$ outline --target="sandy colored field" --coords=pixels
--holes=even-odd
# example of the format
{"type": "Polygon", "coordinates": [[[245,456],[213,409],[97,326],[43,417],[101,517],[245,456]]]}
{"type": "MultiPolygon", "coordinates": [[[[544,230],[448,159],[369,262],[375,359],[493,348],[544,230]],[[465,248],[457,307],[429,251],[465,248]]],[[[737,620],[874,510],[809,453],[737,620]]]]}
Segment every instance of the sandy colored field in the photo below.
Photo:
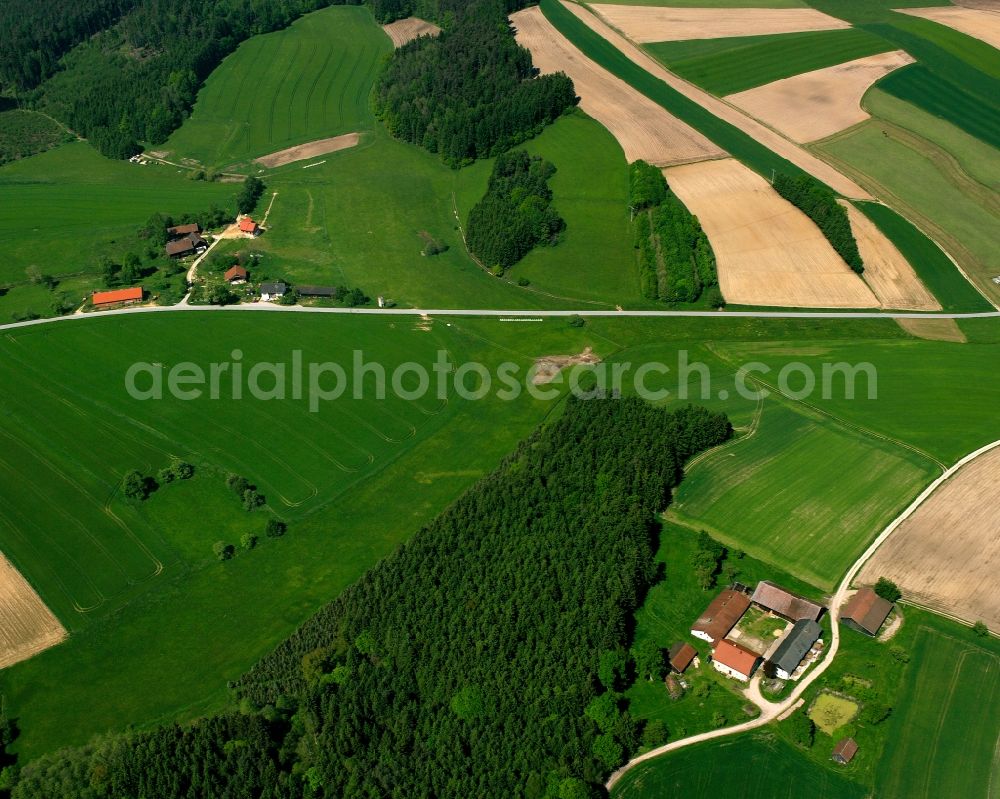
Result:
{"type": "Polygon", "coordinates": [[[833,167],[775,131],[749,116],[739,109],[684,80],[665,68],[633,43],[607,25],[599,17],[575,3],[562,1],[564,6],[597,33],[606,39],[639,66],[713,114],[746,133],[761,144],[825,183],[843,196],[855,199],[873,199],[867,191],[833,167]]]}
{"type": "Polygon", "coordinates": [[[421,36],[435,36],[440,33],[441,29],[432,23],[415,17],[410,17],[382,26],[384,30],[389,36],[394,46],[397,48],[421,36]]]}
{"type": "Polygon", "coordinates": [[[917,337],[929,340],[964,343],[968,340],[954,319],[898,318],[897,322],[902,329],[917,337]]]}
{"type": "Polygon", "coordinates": [[[533,384],[543,384],[551,382],[562,369],[578,365],[592,365],[600,363],[601,359],[593,353],[592,348],[588,346],[580,354],[569,356],[544,356],[535,360],[533,384]]]}
{"type": "Polygon", "coordinates": [[[994,3],[963,3],[975,7],[944,7],[897,9],[902,13],[924,18],[949,27],[978,39],[1000,50],[1000,4],[994,3]]]}
{"type": "Polygon", "coordinates": [[[64,628],[21,574],[4,556],[0,553],[0,668],[4,668],[26,659],[61,642],[67,634],[64,628]]]}
{"type": "Polygon", "coordinates": [[[767,306],[827,308],[859,308],[878,307],[879,303],[871,291],[834,251],[817,227],[799,210],[779,196],[765,180],[733,158],[665,169],[664,173],[672,189],[702,224],[716,255],[721,290],[728,303],[767,306]]]}
{"type": "Polygon", "coordinates": [[[1000,447],[976,458],[939,487],[889,538],[864,567],[857,580],[858,584],[873,584],[884,575],[898,584],[906,598],[971,622],[982,620],[994,631],[1000,630],[1000,593],[997,589],[997,574],[1000,569],[1000,505],[995,498],[1000,482],[1000,447]]]}
{"type": "Polygon", "coordinates": [[[592,8],[631,39],[640,43],[776,34],[823,30],[845,29],[850,27],[849,23],[809,8],[774,9],[770,8],[708,8],[637,6],[606,4],[592,4],[592,8]]]}
{"type": "Polygon", "coordinates": [[[827,68],[816,70],[773,82],[745,91],[729,95],[725,99],[797,142],[808,142],[827,137],[869,118],[869,114],[861,108],[861,99],[870,86],[890,72],[915,61],[902,49],[861,58],[827,68]]]}
{"type": "Polygon", "coordinates": [[[356,146],[359,140],[359,134],[355,132],[343,135],[302,144],[255,159],[257,163],[270,168],[282,166],[296,161],[308,159],[356,146]]]}
{"type": "Polygon", "coordinates": [[[565,72],[573,81],[582,109],[606,127],[621,145],[629,162],[641,159],[660,166],[723,156],[724,152],[699,133],[630,86],[593,62],[562,36],[546,19],[539,8],[533,7],[518,12],[511,16],[518,42],[531,51],[533,63],[542,73],[565,72]]]}
{"type": "Polygon", "coordinates": [[[941,310],[941,306],[920,280],[912,267],[896,247],[869,218],[847,201],[840,201],[846,210],[865,267],[864,279],[875,294],[883,307],[898,310],[921,310],[932,311],[941,310]]]}

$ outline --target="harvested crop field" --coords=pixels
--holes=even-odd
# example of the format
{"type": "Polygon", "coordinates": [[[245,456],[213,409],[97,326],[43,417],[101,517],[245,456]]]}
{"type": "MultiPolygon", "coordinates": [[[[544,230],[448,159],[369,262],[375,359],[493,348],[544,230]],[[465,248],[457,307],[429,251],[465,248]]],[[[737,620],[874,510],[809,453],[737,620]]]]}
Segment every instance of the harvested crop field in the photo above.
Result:
{"type": "Polygon", "coordinates": [[[961,343],[967,342],[967,338],[954,319],[918,318],[897,318],[897,322],[901,328],[916,337],[928,340],[961,343]]]}
{"type": "Polygon", "coordinates": [[[679,77],[665,68],[651,56],[605,23],[601,18],[575,3],[556,0],[564,8],[618,50],[640,68],[715,116],[746,134],[760,144],[824,183],[842,195],[854,199],[873,199],[867,191],[832,166],[734,106],[679,77]]]}
{"type": "Polygon", "coordinates": [[[902,49],[869,56],[775,81],[749,90],[729,95],[725,99],[798,142],[809,142],[824,138],[868,119],[870,115],[861,107],[861,99],[870,86],[887,74],[915,60],[902,49]]]}
{"type": "Polygon", "coordinates": [[[943,484],[899,527],[866,565],[858,578],[859,583],[872,584],[880,577],[888,577],[899,585],[905,598],[971,622],[982,620],[993,630],[1000,629],[1000,593],[996,589],[996,575],[1000,565],[1000,505],[996,501],[996,488],[1000,480],[1000,451],[998,447],[978,457],[943,484]]]}
{"type": "Polygon", "coordinates": [[[534,65],[544,73],[563,71],[573,80],[581,108],[607,128],[620,144],[629,162],[640,159],[662,166],[725,156],[724,152],[702,135],[630,86],[589,59],[556,30],[536,6],[511,15],[518,43],[530,50],[534,65]]]}
{"type": "Polygon", "coordinates": [[[382,26],[396,48],[422,36],[437,36],[442,29],[432,23],[415,17],[409,17],[382,26]]]}
{"type": "Polygon", "coordinates": [[[66,636],[65,629],[18,570],[0,553],[0,668],[4,668],[31,657],[61,642],[66,636]]]}
{"type": "Polygon", "coordinates": [[[902,13],[927,19],[946,26],[980,40],[1000,50],[1000,5],[995,4],[977,3],[975,8],[950,6],[940,7],[897,9],[902,13]]]}
{"type": "Polygon", "coordinates": [[[777,9],[761,8],[688,8],[593,4],[592,8],[632,40],[642,43],[774,34],[821,30],[845,29],[851,27],[847,22],[808,8],[777,9]]]}
{"type": "Polygon", "coordinates": [[[865,267],[864,278],[883,306],[890,309],[935,311],[941,309],[940,304],[920,280],[911,266],[897,248],[868,217],[848,202],[840,201],[846,210],[865,267]]]}
{"type": "Polygon", "coordinates": [[[716,256],[721,291],[729,303],[767,306],[828,308],[858,308],[877,307],[879,302],[860,277],[853,272],[835,252],[814,223],[795,207],[780,197],[765,180],[733,158],[665,169],[664,173],[673,191],[698,218],[708,237],[716,256]]]}
{"type": "Polygon", "coordinates": [[[360,137],[357,132],[347,134],[306,143],[289,148],[255,159],[257,163],[270,168],[274,168],[298,161],[312,158],[352,147],[357,145],[360,137]]]}

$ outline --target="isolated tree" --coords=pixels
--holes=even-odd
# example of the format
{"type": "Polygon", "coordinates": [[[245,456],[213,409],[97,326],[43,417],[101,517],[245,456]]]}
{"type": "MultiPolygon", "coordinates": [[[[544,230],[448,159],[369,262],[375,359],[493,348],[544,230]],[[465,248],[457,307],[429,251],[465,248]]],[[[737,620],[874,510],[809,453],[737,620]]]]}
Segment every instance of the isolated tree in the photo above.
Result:
{"type": "Polygon", "coordinates": [[[884,577],[880,577],[877,582],[874,588],[875,593],[880,597],[890,602],[897,602],[902,596],[902,592],[894,582],[884,577]]]}
{"type": "Polygon", "coordinates": [[[980,637],[987,637],[989,634],[989,630],[987,626],[984,622],[980,620],[973,625],[972,629],[975,634],[980,637]]]}
{"type": "Polygon", "coordinates": [[[811,748],[815,740],[815,724],[811,718],[803,710],[792,715],[788,722],[788,727],[789,733],[793,741],[804,748],[811,748]]]}
{"type": "Polygon", "coordinates": [[[657,719],[648,722],[643,730],[642,739],[643,745],[649,747],[656,747],[661,745],[667,741],[669,733],[666,724],[661,720],[657,719]]]}
{"type": "Polygon", "coordinates": [[[172,465],[172,469],[177,479],[186,480],[192,477],[194,473],[194,466],[188,462],[181,460],[175,460],[172,465]]]}
{"type": "Polygon", "coordinates": [[[142,500],[146,499],[148,492],[146,480],[140,472],[136,470],[132,470],[125,475],[122,485],[124,496],[129,499],[136,500],[142,500]]]}
{"type": "Polygon", "coordinates": [[[242,498],[242,502],[244,510],[251,511],[257,509],[265,504],[265,498],[254,489],[251,488],[244,491],[242,498]]]}
{"type": "Polygon", "coordinates": [[[889,651],[890,656],[899,663],[908,663],[910,660],[910,655],[906,649],[899,645],[895,645],[890,646],[889,651]]]}
{"type": "Polygon", "coordinates": [[[287,529],[287,524],[281,520],[272,518],[267,521],[265,528],[265,532],[268,537],[276,538],[284,535],[287,529]]]}
{"type": "Polygon", "coordinates": [[[254,176],[248,176],[244,183],[241,191],[237,197],[237,208],[241,214],[250,214],[255,208],[259,199],[263,193],[265,188],[263,181],[254,176]]]}
{"type": "Polygon", "coordinates": [[[876,700],[865,702],[861,715],[861,719],[865,722],[874,725],[876,725],[888,718],[892,711],[890,707],[883,703],[876,700]]]}
{"type": "Polygon", "coordinates": [[[241,536],[240,543],[241,547],[246,550],[251,550],[255,548],[259,539],[255,534],[249,533],[245,533],[241,536]]]}
{"type": "Polygon", "coordinates": [[[231,545],[223,541],[218,541],[213,544],[213,551],[219,561],[224,561],[232,558],[234,554],[234,547],[231,545]]]}
{"type": "Polygon", "coordinates": [[[164,467],[159,470],[157,474],[157,479],[160,484],[166,484],[172,482],[175,478],[175,474],[172,468],[168,467],[164,467]]]}
{"type": "Polygon", "coordinates": [[[226,484],[228,488],[241,497],[247,489],[252,487],[249,481],[244,477],[231,472],[227,477],[226,484]]]}

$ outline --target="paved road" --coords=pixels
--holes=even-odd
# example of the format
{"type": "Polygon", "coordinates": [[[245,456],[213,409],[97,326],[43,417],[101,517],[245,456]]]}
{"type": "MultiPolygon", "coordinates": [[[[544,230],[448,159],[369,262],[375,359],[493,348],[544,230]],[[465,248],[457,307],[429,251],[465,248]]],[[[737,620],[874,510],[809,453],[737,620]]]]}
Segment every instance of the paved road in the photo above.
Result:
{"type": "Polygon", "coordinates": [[[358,308],[287,306],[260,302],[227,306],[196,306],[186,305],[134,307],[11,323],[0,325],[0,330],[4,330],[85,319],[146,313],[185,312],[191,313],[214,312],[262,312],[418,316],[463,317],[486,317],[524,321],[534,319],[577,316],[590,317],[647,318],[698,318],[819,319],[957,319],[1000,318],[1000,311],[957,314],[937,313],[813,311],[728,311],[636,310],[597,310],[591,309],[569,310],[476,309],[358,308]]]}
{"type": "MultiPolygon", "coordinates": [[[[829,608],[832,624],[831,640],[824,660],[800,681],[790,696],[778,704],[763,699],[755,685],[748,691],[749,698],[754,699],[763,710],[758,718],[741,724],[692,736],[669,743],[634,758],[612,775],[607,784],[609,790],[630,770],[639,764],[673,751],[702,742],[752,730],[766,725],[791,708],[810,685],[824,673],[832,663],[839,648],[840,634],[838,619],[841,608],[847,598],[851,584],[862,567],[888,538],[908,518],[945,482],[971,461],[1000,445],[1000,440],[986,445],[962,458],[931,483],[909,506],[887,526],[848,570],[830,601],[829,608]]],[[[759,681],[759,675],[753,679],[759,681]]]]}

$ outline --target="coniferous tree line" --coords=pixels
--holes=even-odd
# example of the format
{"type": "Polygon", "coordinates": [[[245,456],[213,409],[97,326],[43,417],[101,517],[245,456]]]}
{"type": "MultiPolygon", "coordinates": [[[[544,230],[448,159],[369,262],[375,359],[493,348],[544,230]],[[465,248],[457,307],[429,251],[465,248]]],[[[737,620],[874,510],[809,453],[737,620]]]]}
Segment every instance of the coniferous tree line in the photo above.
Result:
{"type": "Polygon", "coordinates": [[[525,441],[498,468],[310,620],[234,685],[241,711],[195,724],[116,736],[85,748],[63,751],[25,766],[13,799],[102,799],[121,796],[192,797],[408,797],[535,799],[596,795],[609,772],[637,746],[641,732],[618,695],[633,667],[626,653],[635,612],[655,574],[656,514],[668,503],[684,464],[693,454],[727,440],[732,430],[726,417],[697,407],[668,412],[635,399],[570,399],[564,413],[525,441]]]}
{"type": "Polygon", "coordinates": [[[377,113],[392,135],[439,154],[446,163],[457,168],[478,158],[494,156],[534,135],[576,102],[573,83],[562,73],[537,77],[529,52],[517,43],[505,16],[523,4],[513,0],[476,0],[438,9],[450,22],[440,36],[420,38],[397,50],[374,87],[377,113]]]}
{"type": "Polygon", "coordinates": [[[724,303],[719,287],[714,252],[698,220],[670,190],[666,180],[658,168],[640,160],[630,165],[630,205],[635,221],[635,240],[639,255],[641,293],[647,298],[672,303],[697,301],[705,292],[711,306],[717,307],[724,303]]]}
{"type": "Polygon", "coordinates": [[[470,250],[486,267],[497,273],[501,273],[521,259],[537,244],[555,244],[566,223],[551,205],[552,193],[547,181],[556,171],[555,165],[520,149],[500,155],[495,162],[485,196],[470,211],[467,226],[467,242],[470,250]]]}
{"type": "Polygon", "coordinates": [[[794,177],[784,174],[777,174],[774,179],[773,188],[784,198],[804,212],[819,228],[834,249],[857,274],[863,274],[864,267],[846,210],[837,202],[835,194],[831,190],[809,175],[794,177]]]}

